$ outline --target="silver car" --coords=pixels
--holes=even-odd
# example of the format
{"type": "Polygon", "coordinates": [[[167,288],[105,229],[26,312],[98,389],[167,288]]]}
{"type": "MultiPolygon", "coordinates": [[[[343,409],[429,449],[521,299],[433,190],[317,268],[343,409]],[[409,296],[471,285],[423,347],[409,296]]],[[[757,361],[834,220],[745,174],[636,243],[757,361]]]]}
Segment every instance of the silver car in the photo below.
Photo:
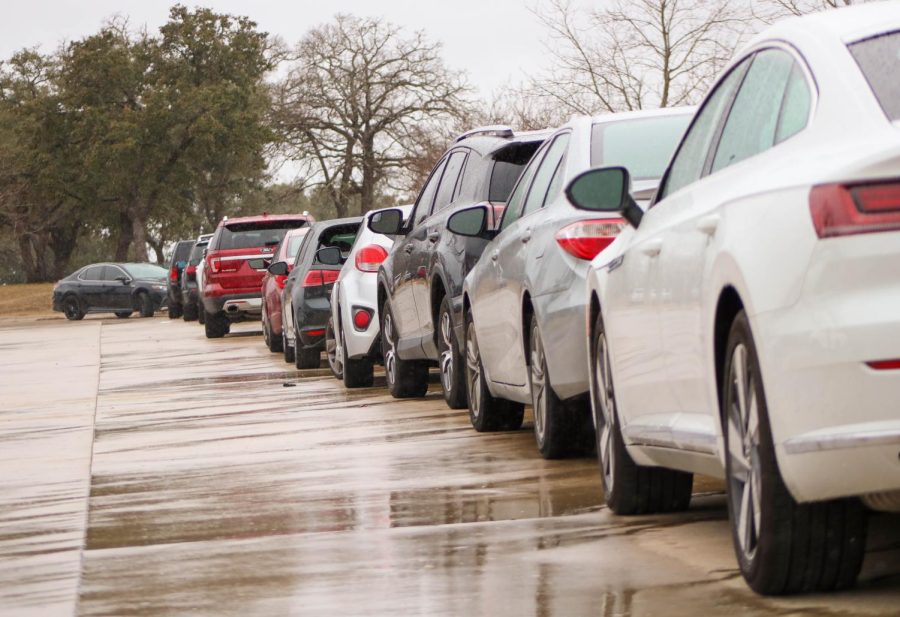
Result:
{"type": "Polygon", "coordinates": [[[589,383],[584,326],[585,278],[590,261],[611,243],[625,224],[624,219],[602,214],[588,214],[573,207],[562,190],[573,177],[596,165],[621,165],[633,170],[635,198],[646,200],[652,195],[666,164],[690,120],[694,108],[671,108],[573,119],[549,138],[524,170],[509,199],[498,230],[490,229],[491,213],[481,205],[458,212],[447,222],[451,232],[492,239],[464,282],[468,403],[471,422],[478,431],[518,428],[522,421],[524,404],[532,404],[537,447],[545,458],[557,458],[593,448],[594,439],[588,399],[589,383]]]}

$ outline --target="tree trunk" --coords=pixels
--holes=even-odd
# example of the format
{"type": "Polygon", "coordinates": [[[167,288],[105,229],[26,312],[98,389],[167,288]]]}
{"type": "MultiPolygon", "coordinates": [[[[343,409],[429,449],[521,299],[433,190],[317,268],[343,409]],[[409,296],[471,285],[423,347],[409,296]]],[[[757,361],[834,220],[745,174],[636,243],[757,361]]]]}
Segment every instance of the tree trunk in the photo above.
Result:
{"type": "Polygon", "coordinates": [[[144,217],[138,215],[132,216],[132,232],[133,238],[132,242],[134,250],[134,259],[138,262],[149,262],[149,256],[147,246],[147,236],[144,217]]]}
{"type": "Polygon", "coordinates": [[[362,181],[360,199],[360,210],[359,214],[362,215],[375,208],[376,165],[374,147],[374,137],[367,136],[362,139],[362,181]]]}
{"type": "Polygon", "coordinates": [[[161,238],[157,241],[151,237],[148,237],[147,242],[153,250],[156,259],[156,263],[162,265],[166,263],[164,256],[164,252],[165,240],[161,238]]]}
{"type": "Polygon", "coordinates": [[[54,278],[58,279],[64,277],[68,272],[68,266],[71,256],[75,249],[81,229],[80,224],[70,224],[51,228],[50,234],[53,251],[53,262],[51,266],[54,278]]]}
{"type": "Polygon", "coordinates": [[[132,222],[127,212],[124,210],[119,212],[119,234],[115,254],[115,261],[122,262],[128,261],[128,253],[133,237],[133,227],[132,222]]]}

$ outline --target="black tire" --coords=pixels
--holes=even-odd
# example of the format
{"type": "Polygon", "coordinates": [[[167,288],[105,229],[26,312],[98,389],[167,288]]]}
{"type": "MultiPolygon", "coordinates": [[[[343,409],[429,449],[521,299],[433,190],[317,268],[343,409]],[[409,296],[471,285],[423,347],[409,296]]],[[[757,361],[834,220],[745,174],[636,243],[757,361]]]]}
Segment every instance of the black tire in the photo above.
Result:
{"type": "Polygon", "coordinates": [[[437,330],[437,342],[442,389],[445,401],[450,409],[463,409],[467,407],[467,388],[465,370],[465,359],[460,349],[453,331],[453,321],[450,300],[445,295],[441,302],[438,315],[437,330]]]}
{"type": "Polygon", "coordinates": [[[338,346],[333,323],[333,318],[329,317],[326,327],[325,334],[326,357],[329,368],[336,379],[343,381],[343,360],[341,352],[338,346]]]}
{"type": "Polygon", "coordinates": [[[141,318],[150,318],[154,316],[154,309],[153,302],[149,294],[145,291],[141,291],[136,295],[135,300],[136,309],[139,313],[141,318]]]}
{"type": "Polygon", "coordinates": [[[197,318],[200,325],[205,325],[205,317],[206,313],[201,301],[198,300],[197,305],[197,318]]]}
{"type": "Polygon", "coordinates": [[[628,453],[621,432],[616,405],[614,383],[602,315],[598,314],[594,326],[591,343],[591,403],[596,425],[596,449],[607,506],[616,514],[627,515],[683,511],[689,507],[692,489],[693,475],[689,473],[657,467],[638,466],[628,453]]]}
{"type": "Polygon", "coordinates": [[[536,316],[532,315],[530,327],[529,352],[530,385],[531,389],[535,439],[542,457],[549,460],[561,458],[580,453],[583,449],[580,429],[585,425],[580,410],[566,405],[555,393],[549,379],[541,334],[536,316]]]}
{"type": "Polygon", "coordinates": [[[353,359],[347,358],[346,349],[346,343],[342,328],[340,334],[342,343],[341,347],[343,360],[343,376],[345,388],[354,388],[371,387],[374,382],[374,365],[371,359],[367,358],[357,359],[353,359]]]}
{"type": "Polygon", "coordinates": [[[263,305],[262,310],[262,326],[265,344],[270,351],[274,353],[278,353],[283,351],[283,338],[280,336],[273,336],[271,329],[270,319],[269,321],[267,306],[263,305]]]}
{"type": "Polygon", "coordinates": [[[425,396],[428,388],[428,366],[426,362],[405,360],[399,358],[396,350],[397,336],[390,301],[384,303],[381,313],[381,333],[382,349],[388,390],[394,398],[408,398],[425,396]]]}
{"type": "Polygon", "coordinates": [[[204,323],[206,339],[221,338],[230,332],[230,322],[227,317],[223,312],[213,313],[206,312],[204,323]]]}
{"type": "Polygon", "coordinates": [[[169,319],[177,319],[182,317],[183,313],[183,308],[181,304],[169,304],[167,308],[167,314],[169,319]]]}
{"type": "Polygon", "coordinates": [[[467,392],[467,403],[470,421],[477,432],[508,430],[517,430],[521,427],[524,416],[524,404],[494,397],[488,388],[476,336],[473,318],[469,312],[466,316],[466,344],[465,349],[466,359],[465,372],[467,392]]]}
{"type": "Polygon", "coordinates": [[[295,335],[294,362],[297,369],[315,369],[320,367],[321,363],[321,351],[317,349],[312,349],[304,348],[301,341],[298,332],[295,335]]]}
{"type": "Polygon", "coordinates": [[[182,319],[186,322],[197,321],[199,315],[198,314],[197,305],[192,303],[188,303],[183,305],[182,319]]]}
{"type": "Polygon", "coordinates": [[[125,310],[121,311],[117,311],[115,312],[115,316],[120,319],[124,319],[128,318],[132,315],[133,311],[129,310],[125,311],[125,310]]]}
{"type": "Polygon", "coordinates": [[[730,329],[724,364],[722,390],[728,505],[733,541],[741,572],[748,585],[757,593],[771,595],[843,589],[854,585],[862,564],[866,542],[867,514],[858,499],[851,498],[801,504],[797,503],[786,488],[778,467],[758,358],[746,313],[740,311],[730,329]]]}
{"type": "Polygon", "coordinates": [[[68,320],[75,321],[81,320],[84,318],[85,314],[77,297],[73,295],[70,295],[64,298],[62,306],[64,315],[68,320]]]}

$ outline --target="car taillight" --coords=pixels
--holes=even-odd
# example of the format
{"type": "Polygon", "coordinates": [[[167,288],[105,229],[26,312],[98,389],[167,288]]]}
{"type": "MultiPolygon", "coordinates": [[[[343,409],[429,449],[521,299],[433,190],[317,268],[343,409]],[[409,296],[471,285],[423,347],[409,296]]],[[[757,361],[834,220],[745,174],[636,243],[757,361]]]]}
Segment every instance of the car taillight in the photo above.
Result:
{"type": "Polygon", "coordinates": [[[619,218],[608,218],[581,221],[568,225],[557,232],[556,237],[557,243],[567,252],[577,258],[587,260],[591,260],[612,243],[626,224],[626,220],[619,218]]]}
{"type": "Polygon", "coordinates": [[[900,182],[851,185],[832,184],[816,186],[811,189],[809,199],[811,216],[817,236],[823,238],[900,230],[900,182]]]}
{"type": "Polygon", "coordinates": [[[388,256],[386,249],[378,245],[367,245],[359,250],[356,254],[355,259],[355,267],[362,272],[377,272],[379,266],[388,256]]]}
{"type": "Polygon", "coordinates": [[[274,280],[275,284],[278,289],[284,289],[288,275],[275,275],[274,280]]]}
{"type": "Polygon", "coordinates": [[[355,329],[362,332],[368,328],[372,319],[372,312],[366,309],[358,308],[353,310],[353,322],[355,329]]]}
{"type": "Polygon", "coordinates": [[[239,270],[243,261],[239,259],[231,259],[231,260],[219,258],[212,258],[210,261],[210,268],[213,273],[226,272],[235,272],[239,270]]]}
{"type": "Polygon", "coordinates": [[[305,287],[311,287],[322,286],[333,283],[337,280],[339,273],[337,270],[310,270],[305,277],[302,286],[305,287]]]}
{"type": "Polygon", "coordinates": [[[890,360],[871,361],[866,363],[870,368],[877,370],[900,370],[900,359],[894,359],[890,360]]]}
{"type": "Polygon", "coordinates": [[[194,265],[188,265],[186,269],[186,273],[191,274],[195,274],[196,272],[196,266],[194,265]]]}
{"type": "Polygon", "coordinates": [[[170,270],[170,276],[169,274],[170,281],[175,282],[178,280],[178,270],[176,266],[173,266],[170,270]]]}

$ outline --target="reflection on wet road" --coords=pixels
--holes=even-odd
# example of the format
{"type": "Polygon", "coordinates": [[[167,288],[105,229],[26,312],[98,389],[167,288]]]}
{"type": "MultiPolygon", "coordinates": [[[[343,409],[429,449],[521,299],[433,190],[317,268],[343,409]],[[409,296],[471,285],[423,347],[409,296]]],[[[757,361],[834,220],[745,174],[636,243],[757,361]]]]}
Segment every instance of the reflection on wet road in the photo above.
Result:
{"type": "MultiPolygon", "coordinates": [[[[844,594],[775,600],[758,598],[748,591],[737,574],[719,482],[698,478],[692,510],[682,515],[623,518],[613,516],[602,506],[598,472],[594,460],[542,461],[529,430],[492,434],[475,434],[464,412],[448,410],[436,389],[425,399],[394,401],[382,387],[347,391],[324,370],[298,372],[265,349],[259,336],[236,336],[209,342],[196,325],[162,319],[103,320],[91,317],[82,322],[36,321],[0,324],[2,407],[0,411],[0,615],[38,615],[644,615],[897,614],[900,599],[897,518],[881,517],[873,530],[861,588],[844,594]]],[[[259,325],[243,324],[234,330],[250,333],[259,325]]]]}

